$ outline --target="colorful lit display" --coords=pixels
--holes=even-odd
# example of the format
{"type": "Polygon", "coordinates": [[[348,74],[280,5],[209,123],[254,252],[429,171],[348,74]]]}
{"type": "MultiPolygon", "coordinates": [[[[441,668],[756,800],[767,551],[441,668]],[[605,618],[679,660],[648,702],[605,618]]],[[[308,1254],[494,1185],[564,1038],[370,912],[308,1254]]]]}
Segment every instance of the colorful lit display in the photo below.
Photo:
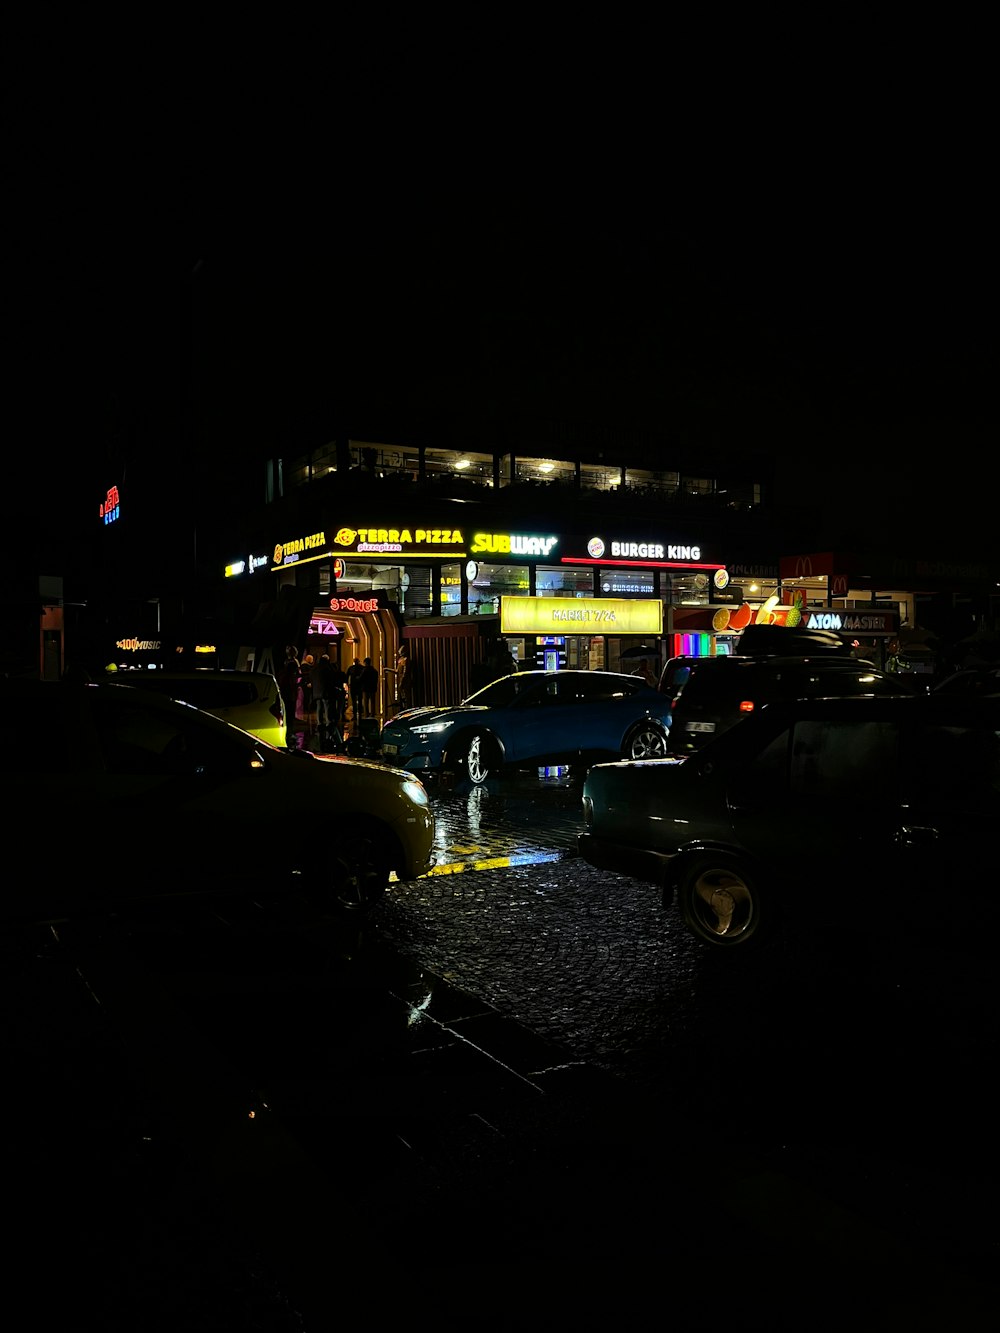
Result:
{"type": "Polygon", "coordinates": [[[108,490],[105,500],[101,504],[99,510],[100,519],[103,524],[107,525],[118,520],[120,516],[120,495],[118,486],[111,486],[108,490]]]}
{"type": "Polygon", "coordinates": [[[604,598],[574,599],[544,596],[528,597],[504,596],[500,598],[501,632],[505,634],[587,634],[600,633],[623,634],[661,634],[663,625],[663,603],[658,599],[626,599],[604,598]]]}
{"type": "Polygon", "coordinates": [[[446,557],[465,556],[465,540],[461,530],[438,528],[356,528],[343,526],[337,532],[333,540],[336,545],[351,549],[359,554],[384,554],[446,557]]]}
{"type": "Polygon", "coordinates": [[[322,530],[302,537],[293,538],[275,545],[272,560],[272,568],[276,569],[299,563],[325,558],[330,555],[326,535],[322,530]]]}
{"type": "Polygon", "coordinates": [[[541,536],[506,533],[484,533],[478,532],[473,534],[469,552],[474,555],[518,555],[530,557],[547,557],[560,540],[555,536],[541,536]]]}

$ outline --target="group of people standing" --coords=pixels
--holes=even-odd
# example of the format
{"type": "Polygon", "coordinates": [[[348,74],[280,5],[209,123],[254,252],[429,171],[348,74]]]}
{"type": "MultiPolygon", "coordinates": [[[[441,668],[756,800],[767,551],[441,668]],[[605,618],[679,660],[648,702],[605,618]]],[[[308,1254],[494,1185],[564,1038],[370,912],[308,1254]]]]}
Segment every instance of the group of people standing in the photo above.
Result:
{"type": "Polygon", "coordinates": [[[295,645],[287,645],[284,661],[276,674],[286,721],[286,743],[289,749],[299,748],[295,724],[297,717],[306,723],[307,732],[314,724],[322,752],[340,751],[345,748],[345,727],[349,702],[352,724],[356,725],[364,717],[376,717],[379,674],[368,656],[362,661],[356,658],[345,673],[341,667],[333,649],[315,659],[308,652],[300,662],[295,645]]]}

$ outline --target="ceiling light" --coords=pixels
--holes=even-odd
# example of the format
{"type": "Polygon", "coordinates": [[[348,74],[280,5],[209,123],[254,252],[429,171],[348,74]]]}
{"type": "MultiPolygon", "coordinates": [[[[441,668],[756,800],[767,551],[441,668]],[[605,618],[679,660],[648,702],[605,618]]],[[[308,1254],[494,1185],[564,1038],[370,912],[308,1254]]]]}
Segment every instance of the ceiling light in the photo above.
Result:
{"type": "Polygon", "coordinates": [[[543,473],[548,473],[554,470],[554,464],[546,462],[547,463],[541,463],[538,470],[543,473]]]}
{"type": "Polygon", "coordinates": [[[470,465],[470,460],[466,459],[461,459],[456,462],[455,466],[456,470],[462,470],[468,468],[470,465]]]}

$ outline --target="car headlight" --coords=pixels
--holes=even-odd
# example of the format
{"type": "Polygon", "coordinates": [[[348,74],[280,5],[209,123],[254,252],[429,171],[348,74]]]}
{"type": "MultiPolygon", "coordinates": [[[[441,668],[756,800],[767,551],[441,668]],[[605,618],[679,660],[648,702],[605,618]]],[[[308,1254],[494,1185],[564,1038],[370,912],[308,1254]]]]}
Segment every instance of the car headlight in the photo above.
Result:
{"type": "Polygon", "coordinates": [[[426,723],[415,726],[411,729],[414,734],[423,736],[431,734],[443,732],[454,724],[452,719],[443,720],[426,723]]]}
{"type": "Polygon", "coordinates": [[[422,784],[414,780],[407,780],[402,784],[404,793],[414,804],[425,806],[429,804],[429,798],[428,793],[422,784]]]}

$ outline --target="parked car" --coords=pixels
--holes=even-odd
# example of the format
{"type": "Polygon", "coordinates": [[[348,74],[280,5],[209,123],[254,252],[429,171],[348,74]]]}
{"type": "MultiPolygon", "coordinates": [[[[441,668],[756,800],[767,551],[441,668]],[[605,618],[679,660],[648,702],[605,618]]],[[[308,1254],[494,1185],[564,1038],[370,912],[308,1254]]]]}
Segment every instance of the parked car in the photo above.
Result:
{"type": "Polygon", "coordinates": [[[768,702],[779,699],[884,694],[913,694],[913,687],[899,677],[876,669],[871,663],[852,658],[845,653],[841,655],[677,657],[668,660],[661,675],[659,689],[672,701],[671,753],[682,755],[693,753],[768,702]]]}
{"type": "Polygon", "coordinates": [[[331,909],[367,910],[381,897],[393,871],[399,880],[415,879],[430,869],[435,823],[424,786],[411,774],[370,761],[282,750],[201,710],[134,686],[35,681],[6,682],[11,718],[0,766],[5,771],[5,814],[11,829],[23,830],[28,843],[17,874],[8,874],[0,903],[5,919],[51,920],[86,912],[118,910],[158,900],[222,895],[281,900],[290,894],[331,909]]]}
{"type": "Polygon", "coordinates": [[[599,757],[643,758],[666,754],[670,719],[670,702],[640,677],[610,672],[565,669],[556,671],[528,670],[506,675],[481,688],[458,705],[411,708],[394,716],[380,733],[381,756],[407,770],[458,773],[478,785],[507,768],[588,763],[599,757]]]}
{"type": "Polygon", "coordinates": [[[743,949],[767,937],[782,923],[825,933],[845,927],[904,936],[953,931],[960,941],[991,933],[991,844],[1000,816],[1000,699],[967,700],[953,695],[888,695],[772,702],[688,758],[601,763],[591,768],[583,783],[584,831],[578,848],[589,864],[651,882],[662,892],[664,906],[675,901],[692,934],[718,949],[743,949]]]}
{"type": "Polygon", "coordinates": [[[247,731],[270,744],[280,747],[286,744],[286,724],[281,697],[273,673],[204,668],[185,672],[172,671],[118,672],[114,678],[116,683],[141,687],[193,705],[247,731]]]}
{"type": "Polygon", "coordinates": [[[969,697],[1000,696],[1000,664],[962,668],[944,677],[933,687],[933,691],[954,694],[962,694],[969,697]]]}

